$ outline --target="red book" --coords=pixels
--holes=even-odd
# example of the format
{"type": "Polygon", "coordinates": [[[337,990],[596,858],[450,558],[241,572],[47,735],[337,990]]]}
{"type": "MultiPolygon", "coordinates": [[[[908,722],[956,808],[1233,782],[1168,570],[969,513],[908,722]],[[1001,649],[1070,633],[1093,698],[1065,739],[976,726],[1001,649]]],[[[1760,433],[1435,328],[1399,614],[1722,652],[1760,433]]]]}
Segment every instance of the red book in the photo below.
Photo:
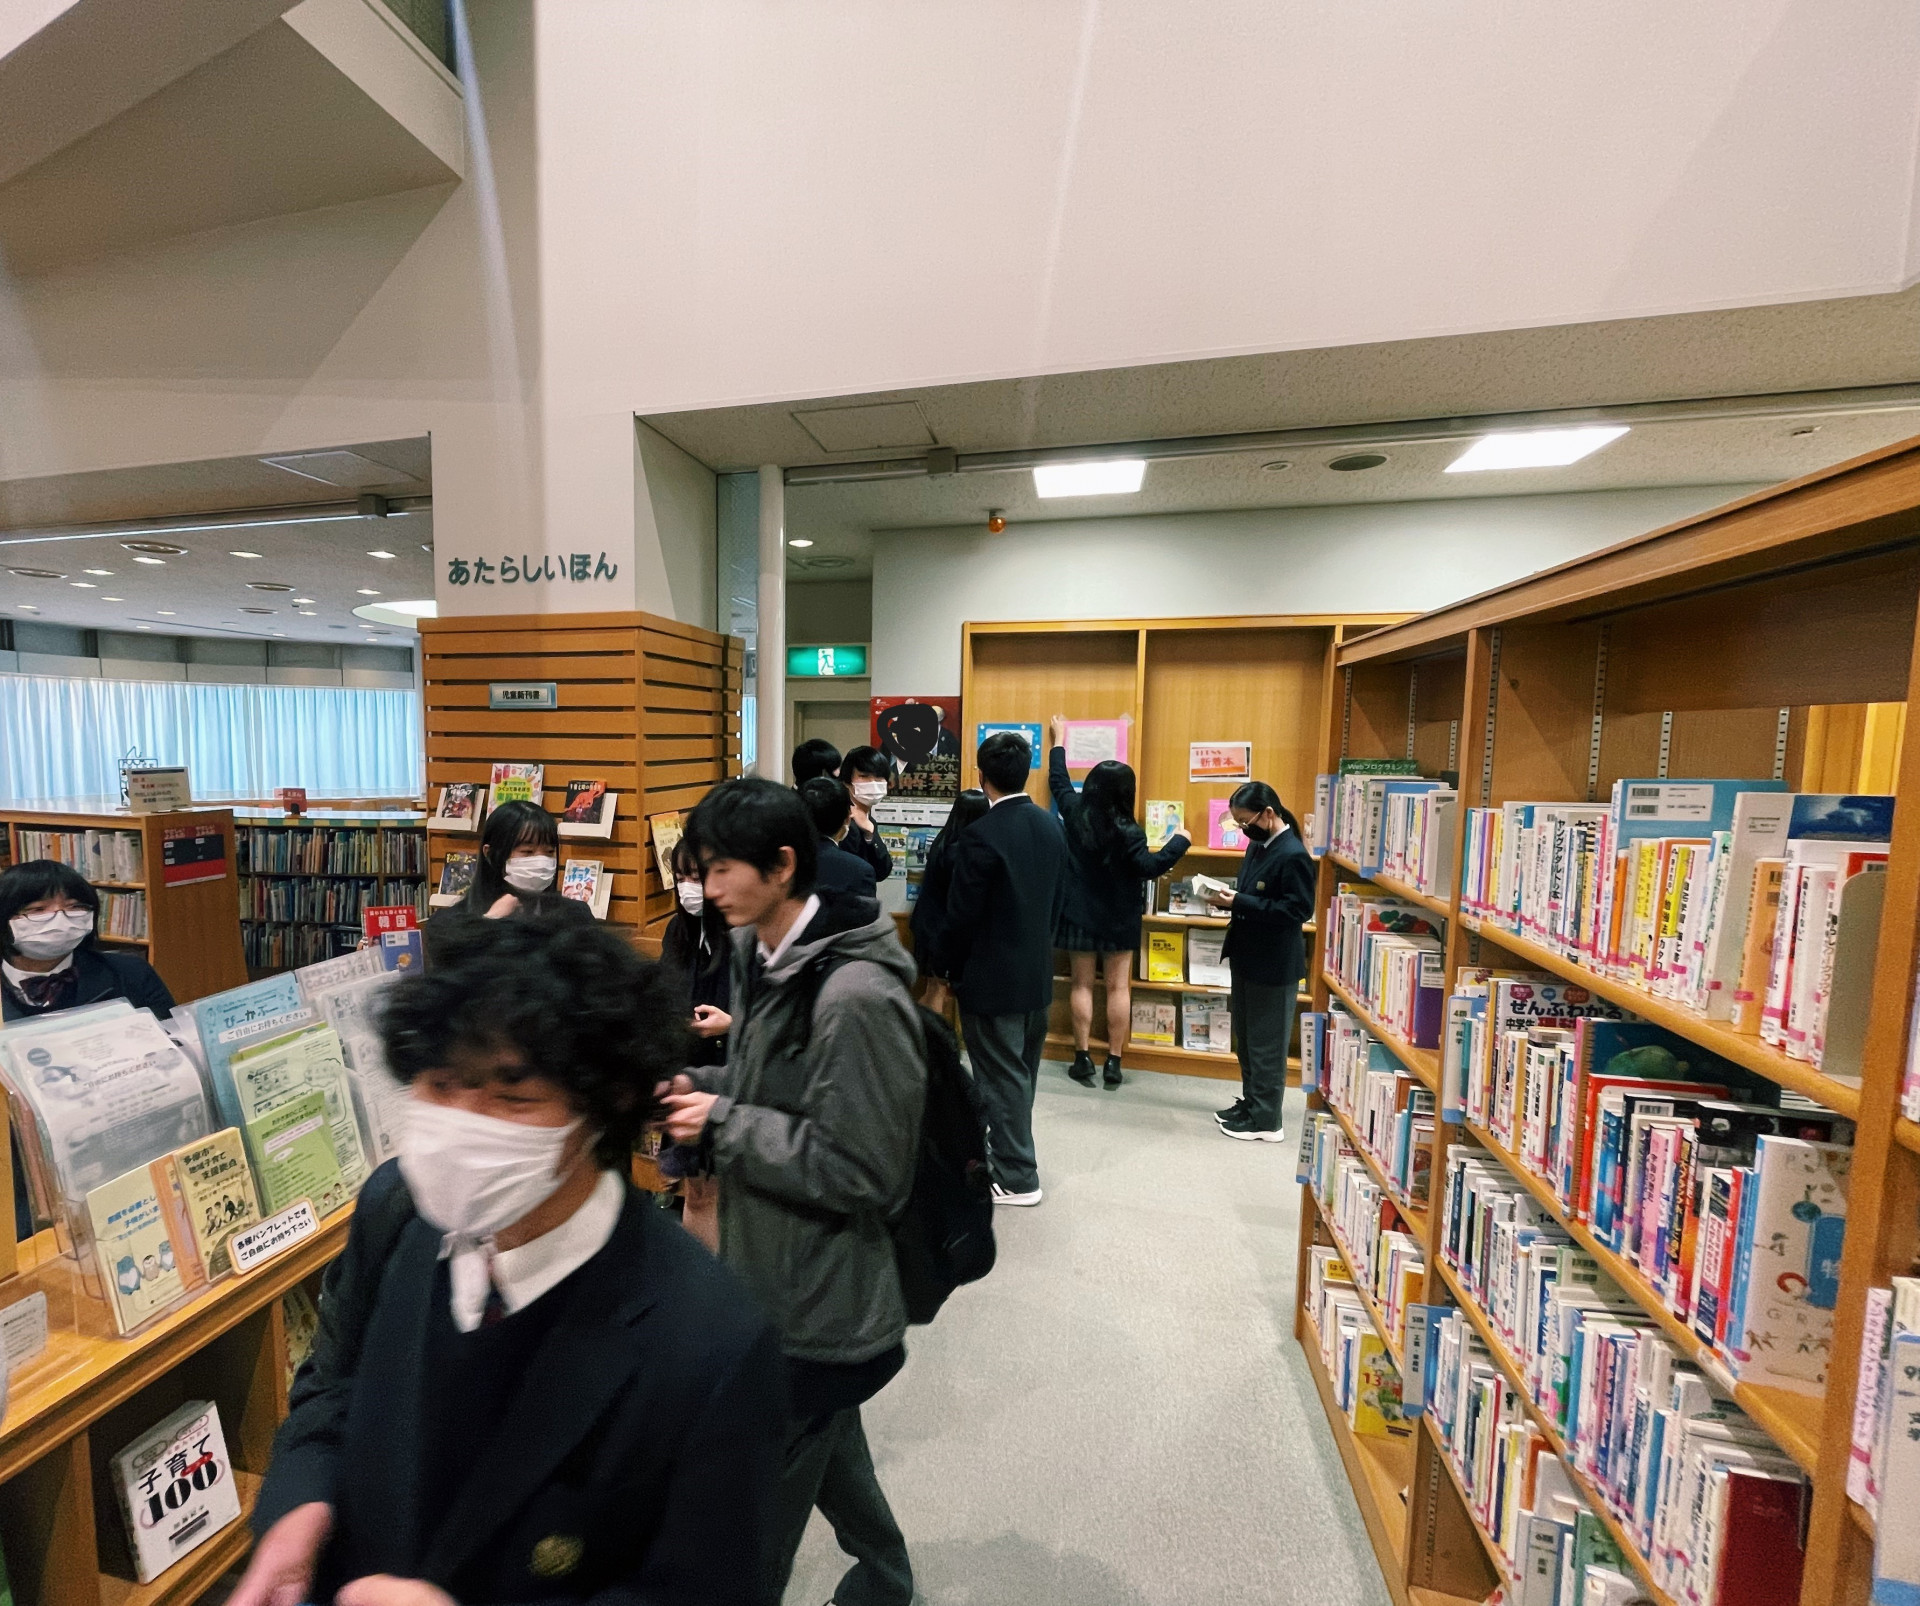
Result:
{"type": "Polygon", "coordinates": [[[1731,1466],[1727,1472],[1726,1506],[1721,1529],[1721,1554],[1713,1606],[1796,1606],[1800,1598],[1804,1553],[1801,1542],[1803,1503],[1809,1493],[1801,1479],[1731,1466]]]}
{"type": "Polygon", "coordinates": [[[363,921],[366,937],[377,943],[387,932],[401,932],[417,929],[419,925],[417,910],[411,905],[371,906],[364,911],[363,921]]]}
{"type": "Polygon", "coordinates": [[[363,924],[369,943],[378,950],[383,966],[388,970],[414,971],[422,968],[424,961],[424,939],[420,932],[417,910],[411,905],[369,907],[364,911],[363,924]]]}

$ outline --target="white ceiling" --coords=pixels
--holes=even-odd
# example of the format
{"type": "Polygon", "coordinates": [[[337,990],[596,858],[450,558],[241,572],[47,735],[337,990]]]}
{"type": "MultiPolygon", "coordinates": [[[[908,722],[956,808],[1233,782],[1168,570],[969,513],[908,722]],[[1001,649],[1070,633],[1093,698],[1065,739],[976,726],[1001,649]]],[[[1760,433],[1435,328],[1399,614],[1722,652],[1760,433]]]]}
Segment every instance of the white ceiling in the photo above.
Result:
{"type": "MultiPolygon", "coordinates": [[[[349,517],[320,522],[157,532],[154,537],[188,549],[157,564],[136,563],[119,536],[54,540],[21,539],[51,524],[76,525],[206,514],[352,500],[356,492],[269,466],[254,457],[116,470],[0,484],[0,616],[90,628],[332,642],[408,643],[415,632],[386,624],[370,629],[351,610],[360,605],[433,596],[431,509],[379,518],[349,517]],[[9,572],[16,566],[52,570],[61,579],[25,578],[9,572]],[[249,583],[285,584],[288,592],[254,592],[249,583]],[[253,559],[232,557],[235,550],[260,553],[253,559]],[[391,551],[391,560],[369,556],[374,550],[391,551]],[[293,599],[314,599],[304,611],[293,599]]],[[[396,497],[425,497],[431,493],[430,444],[424,438],[355,444],[348,449],[391,470],[381,492],[396,497]]]]}

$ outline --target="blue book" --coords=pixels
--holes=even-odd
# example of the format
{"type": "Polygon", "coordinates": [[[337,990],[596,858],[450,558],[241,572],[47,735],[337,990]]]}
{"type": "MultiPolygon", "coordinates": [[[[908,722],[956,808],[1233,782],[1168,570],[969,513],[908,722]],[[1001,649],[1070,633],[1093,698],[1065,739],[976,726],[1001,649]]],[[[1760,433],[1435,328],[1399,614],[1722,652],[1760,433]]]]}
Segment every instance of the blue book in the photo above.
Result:
{"type": "Polygon", "coordinates": [[[1610,802],[1613,836],[1610,846],[1616,851],[1627,843],[1647,837],[1711,836],[1713,832],[1731,830],[1735,799],[1742,792],[1787,792],[1786,783],[1776,780],[1724,779],[1675,780],[1656,778],[1624,778],[1614,781],[1610,802]]]}
{"type": "Polygon", "coordinates": [[[294,973],[288,972],[197,1000],[189,1006],[197,1026],[206,1058],[211,1089],[223,1125],[244,1128],[246,1124],[230,1069],[234,1046],[220,1042],[221,1034],[233,1028],[299,1010],[303,1005],[294,973]]]}
{"type": "Polygon", "coordinates": [[[1742,1187],[1739,1217],[1734,1246],[1736,1257],[1734,1276],[1730,1288],[1724,1327],[1726,1352],[1738,1357],[1744,1333],[1744,1319],[1748,1278],[1751,1268],[1753,1224],[1758,1192],[1758,1173],[1754,1167],[1741,1167],[1742,1187]]]}

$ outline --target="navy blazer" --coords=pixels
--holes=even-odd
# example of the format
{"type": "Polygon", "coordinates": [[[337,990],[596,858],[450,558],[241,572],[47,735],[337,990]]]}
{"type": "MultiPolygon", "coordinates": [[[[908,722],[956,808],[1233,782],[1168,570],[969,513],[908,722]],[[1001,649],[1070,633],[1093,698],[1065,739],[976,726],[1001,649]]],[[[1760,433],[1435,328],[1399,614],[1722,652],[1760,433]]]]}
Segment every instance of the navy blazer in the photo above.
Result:
{"type": "Polygon", "coordinates": [[[1066,898],[1067,847],[1060,821],[1022,792],[997,803],[955,839],[942,948],[963,1013],[990,1015],[1025,1013],[1050,1007],[1053,994],[1053,934],[1066,898]]]}
{"type": "Polygon", "coordinates": [[[583,1601],[622,1606],[778,1606],[767,1578],[773,1495],[785,1436],[785,1369],[777,1339],[731,1272],[645,1197],[631,1189],[613,1235],[530,1365],[489,1446],[434,1532],[420,1530],[424,1368],[441,1235],[415,1213],[396,1161],[385,1164],[363,1187],[345,1251],[326,1273],[314,1351],[297,1376],[252,1521],[257,1534],[304,1502],[331,1503],[336,1523],[309,1596],[323,1602],[351,1579],[379,1572],[433,1582],[466,1606],[583,1601]]]}
{"type": "Polygon", "coordinates": [[[1306,959],[1302,925],[1312,917],[1318,866],[1296,832],[1285,827],[1266,843],[1248,850],[1239,873],[1222,952],[1231,962],[1234,977],[1262,985],[1296,984],[1305,977],[1306,959]]]}
{"type": "MultiPolygon", "coordinates": [[[[172,1013],[176,1003],[162,979],[145,958],[133,953],[113,952],[85,945],[75,952],[73,967],[78,977],[72,1008],[125,997],[134,1008],[147,1008],[162,1022],[172,1013]]],[[[9,1021],[30,1017],[39,1012],[28,1009],[9,987],[0,986],[0,1018],[9,1021]]]]}
{"type": "Polygon", "coordinates": [[[847,893],[870,900],[876,898],[876,882],[874,870],[867,861],[823,836],[819,839],[816,875],[816,889],[847,893]]]}
{"type": "Polygon", "coordinates": [[[880,839],[878,830],[863,831],[857,819],[850,821],[847,833],[839,847],[872,867],[876,883],[887,879],[892,875],[893,864],[890,851],[880,839]]]}

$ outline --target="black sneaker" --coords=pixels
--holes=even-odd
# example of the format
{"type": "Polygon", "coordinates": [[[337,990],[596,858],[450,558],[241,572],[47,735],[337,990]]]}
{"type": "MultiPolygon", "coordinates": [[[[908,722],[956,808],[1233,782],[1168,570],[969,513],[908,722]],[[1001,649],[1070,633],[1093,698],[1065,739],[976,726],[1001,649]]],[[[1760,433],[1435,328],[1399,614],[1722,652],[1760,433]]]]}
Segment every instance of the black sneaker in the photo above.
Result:
{"type": "Polygon", "coordinates": [[[1285,1136],[1283,1128],[1266,1129],[1254,1127],[1244,1113],[1238,1116],[1220,1123],[1220,1128],[1226,1136],[1246,1141],[1279,1143],[1284,1141],[1285,1136]]]}
{"type": "Polygon", "coordinates": [[[1243,1116],[1247,1107],[1247,1103],[1244,1097],[1236,1100],[1228,1108],[1214,1112],[1216,1121],[1223,1124],[1243,1116]]]}
{"type": "Polygon", "coordinates": [[[1096,1076],[1095,1067],[1089,1052],[1082,1050],[1077,1052],[1068,1069],[1068,1074],[1072,1079],[1089,1088],[1095,1086],[1096,1076]]]}

